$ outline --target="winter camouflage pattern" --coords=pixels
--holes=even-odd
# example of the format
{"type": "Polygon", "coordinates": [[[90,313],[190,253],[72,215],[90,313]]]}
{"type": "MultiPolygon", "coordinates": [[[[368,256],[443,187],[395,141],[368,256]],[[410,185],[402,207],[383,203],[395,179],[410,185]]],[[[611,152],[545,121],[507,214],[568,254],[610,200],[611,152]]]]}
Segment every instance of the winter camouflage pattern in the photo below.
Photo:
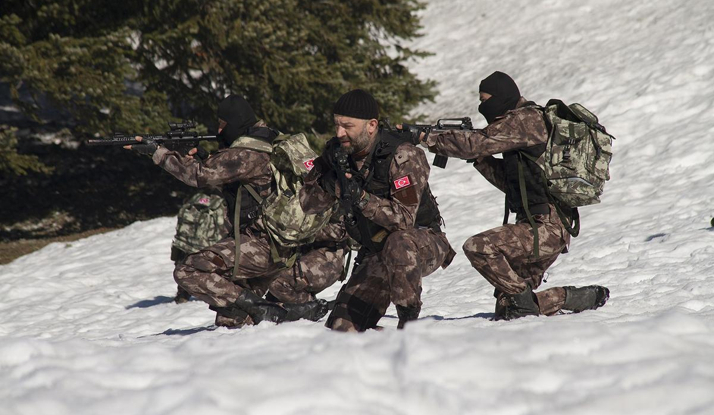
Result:
{"type": "MultiPolygon", "coordinates": [[[[527,284],[534,290],[540,286],[545,272],[570,243],[570,235],[565,229],[553,206],[550,206],[550,215],[533,215],[538,227],[540,254],[538,259],[533,258],[533,237],[531,225],[525,220],[515,224],[509,224],[489,230],[471,237],[463,244],[463,250],[474,268],[499,291],[506,294],[517,294],[525,290],[527,284]]],[[[565,300],[565,290],[561,287],[555,287],[536,293],[541,314],[552,315],[560,310],[565,300]]]]}
{"type": "Polygon", "coordinates": [[[375,327],[378,320],[385,314],[390,302],[403,307],[421,307],[422,278],[429,275],[441,267],[446,268],[454,253],[444,233],[437,233],[430,229],[420,229],[412,228],[393,232],[387,237],[385,246],[380,253],[367,256],[357,265],[345,286],[338,296],[336,305],[326,324],[330,328],[340,331],[363,331],[375,327]]]}
{"type": "Polygon", "coordinates": [[[224,198],[219,194],[213,194],[198,192],[188,199],[180,209],[178,213],[176,231],[172,245],[185,253],[194,253],[213,244],[226,237],[231,231],[230,223],[227,219],[227,208],[224,198]]]}
{"type": "Polygon", "coordinates": [[[612,136],[595,127],[598,123],[597,117],[580,104],[573,104],[569,106],[570,111],[577,119],[562,118],[558,103],[545,107],[545,114],[552,126],[551,133],[544,154],[536,161],[543,170],[550,184],[549,193],[570,207],[576,207],[599,203],[605,182],[610,179],[609,166],[612,156],[612,136]]]}

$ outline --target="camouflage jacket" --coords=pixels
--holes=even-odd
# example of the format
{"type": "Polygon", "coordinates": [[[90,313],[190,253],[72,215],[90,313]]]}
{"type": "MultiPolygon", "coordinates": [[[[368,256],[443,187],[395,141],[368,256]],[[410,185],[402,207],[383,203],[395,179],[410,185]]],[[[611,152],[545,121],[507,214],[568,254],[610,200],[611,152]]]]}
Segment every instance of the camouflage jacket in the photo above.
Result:
{"type": "MultiPolygon", "coordinates": [[[[390,192],[388,197],[381,197],[371,194],[365,206],[361,211],[364,217],[391,232],[413,228],[421,197],[428,182],[430,168],[424,152],[410,143],[404,143],[397,147],[389,169],[390,192]]],[[[305,179],[305,183],[300,193],[300,201],[304,210],[309,213],[316,213],[324,211],[334,204],[336,197],[321,188],[318,182],[321,176],[327,172],[332,167],[321,161],[322,156],[316,160],[315,167],[305,179]]],[[[339,194],[339,186],[335,193],[339,194]]]]}
{"type": "Polygon", "coordinates": [[[475,166],[487,180],[502,191],[506,192],[506,179],[503,160],[494,158],[494,154],[504,153],[545,144],[548,139],[548,132],[542,110],[532,106],[526,106],[527,100],[522,96],[515,109],[498,118],[484,129],[469,131],[454,130],[431,133],[425,142],[430,151],[438,154],[465,159],[477,159],[475,166]]]}

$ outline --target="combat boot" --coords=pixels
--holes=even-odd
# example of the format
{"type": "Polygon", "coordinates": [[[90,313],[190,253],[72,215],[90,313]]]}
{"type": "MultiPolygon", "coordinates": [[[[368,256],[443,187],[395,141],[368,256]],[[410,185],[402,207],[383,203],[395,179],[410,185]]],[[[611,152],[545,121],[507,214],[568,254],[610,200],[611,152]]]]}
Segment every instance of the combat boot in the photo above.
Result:
{"type": "Polygon", "coordinates": [[[252,292],[246,289],[243,289],[235,302],[235,306],[247,313],[256,325],[262,321],[268,321],[278,323],[285,321],[288,312],[285,308],[278,304],[264,299],[252,292]]]}
{"type": "Polygon", "coordinates": [[[523,292],[516,294],[512,294],[499,293],[496,305],[495,320],[510,320],[531,315],[540,315],[540,311],[537,303],[536,302],[536,297],[533,293],[531,287],[527,285],[525,290],[523,292]]]}
{"type": "Polygon", "coordinates": [[[218,307],[210,306],[210,310],[216,311],[215,325],[219,327],[236,328],[240,328],[246,325],[252,325],[253,321],[247,313],[234,306],[228,307],[218,307]]]}
{"type": "Polygon", "coordinates": [[[569,286],[563,287],[565,290],[565,302],[561,309],[578,313],[585,310],[594,310],[604,305],[609,298],[609,289],[605,287],[597,285],[590,285],[592,286],[578,287],[569,286]]]}
{"type": "Polygon", "coordinates": [[[180,304],[188,302],[190,300],[191,294],[180,286],[178,286],[177,291],[177,293],[174,299],[175,304],[180,304]]]}
{"type": "Polygon", "coordinates": [[[407,322],[417,320],[420,314],[421,306],[416,306],[408,307],[396,305],[397,314],[399,318],[397,329],[403,329],[407,322]]]}
{"type": "Polygon", "coordinates": [[[317,321],[326,315],[329,310],[328,302],[325,300],[319,299],[317,300],[309,301],[305,303],[281,303],[282,307],[287,310],[287,312],[284,321],[296,321],[300,319],[305,319],[313,321],[317,321]]]}

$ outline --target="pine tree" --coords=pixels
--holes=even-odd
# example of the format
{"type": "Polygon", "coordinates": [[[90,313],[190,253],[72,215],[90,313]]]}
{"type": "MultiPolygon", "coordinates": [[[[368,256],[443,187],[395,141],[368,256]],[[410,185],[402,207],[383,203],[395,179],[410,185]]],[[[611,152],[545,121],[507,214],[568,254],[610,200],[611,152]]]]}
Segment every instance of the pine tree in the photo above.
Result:
{"type": "MultiPolygon", "coordinates": [[[[243,94],[259,116],[283,131],[331,131],[331,105],[342,93],[357,87],[371,91],[381,106],[382,115],[398,121],[418,103],[434,97],[433,82],[418,80],[404,64],[409,59],[423,57],[423,53],[405,47],[405,42],[418,35],[419,23],[417,12],[424,6],[416,0],[158,0],[150,2],[134,0],[4,0],[5,13],[0,19],[0,82],[8,84],[15,104],[28,116],[42,123],[39,102],[45,99],[72,119],[71,132],[76,136],[108,135],[113,131],[137,132],[163,130],[170,117],[194,119],[205,125],[215,126],[215,110],[220,99],[230,93],[243,94]],[[34,98],[29,101],[21,97],[25,90],[34,98]]],[[[0,170],[7,164],[0,160],[0,170]]]]}

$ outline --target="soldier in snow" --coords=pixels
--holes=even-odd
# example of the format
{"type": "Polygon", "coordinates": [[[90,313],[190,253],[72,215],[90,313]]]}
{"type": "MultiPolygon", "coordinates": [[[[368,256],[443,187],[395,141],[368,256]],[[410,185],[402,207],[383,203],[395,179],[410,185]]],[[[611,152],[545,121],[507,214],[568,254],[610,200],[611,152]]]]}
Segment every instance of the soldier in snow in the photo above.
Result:
{"type": "Polygon", "coordinates": [[[442,221],[436,202],[429,189],[428,180],[430,168],[424,153],[413,144],[410,136],[381,130],[378,125],[378,105],[370,93],[357,89],[344,94],[333,107],[336,136],[328,142],[322,156],[315,161],[315,167],[306,180],[300,195],[301,204],[306,211],[321,211],[340,199],[348,233],[361,245],[352,275],[337,297],[335,306],[325,326],[338,331],[363,331],[375,327],[392,302],[396,305],[400,329],[406,322],[418,318],[421,307],[421,279],[441,267],[447,267],[454,256],[454,252],[440,227],[442,221]]]}
{"type": "Polygon", "coordinates": [[[340,254],[344,249],[340,241],[346,236],[341,224],[329,224],[316,239],[323,244],[306,250],[294,267],[300,268],[295,272],[281,269],[273,260],[270,240],[261,220],[259,203],[244,185],[249,184],[261,199],[267,197],[275,186],[270,167],[271,154],[251,149],[243,143],[271,143],[279,134],[257,118],[248,102],[238,95],[230,95],[221,102],[218,109],[219,125],[218,131],[225,147],[200,163],[192,157],[187,157],[161,146],[143,144],[130,146],[136,152],[152,155],[153,162],[188,185],[196,187],[221,186],[229,209],[228,219],[234,218],[235,210],[239,209],[239,229],[234,229],[240,236],[239,264],[234,264],[236,255],[235,238],[228,237],[207,248],[189,256],[175,270],[174,277],[179,286],[195,297],[209,304],[210,308],[217,312],[216,325],[238,328],[246,324],[256,324],[263,320],[278,322],[306,318],[316,321],[328,312],[325,300],[314,300],[314,294],[334,282],[342,272],[343,259],[340,254]],[[277,277],[286,282],[282,285],[295,287],[293,291],[276,289],[276,299],[284,298],[302,303],[280,303],[262,298],[277,277]],[[296,276],[305,279],[301,284],[292,283],[296,276]],[[238,192],[242,192],[240,198],[240,206],[236,206],[238,192]],[[307,295],[298,295],[302,289],[307,295]]]}
{"type": "Polygon", "coordinates": [[[602,307],[609,297],[609,289],[595,285],[584,287],[556,287],[533,293],[541,284],[545,272],[553,263],[561,252],[566,252],[571,237],[556,211],[556,206],[550,202],[541,178],[540,168],[529,157],[520,157],[520,151],[537,159],[545,150],[549,134],[542,109],[522,97],[515,82],[507,74],[496,72],[481,81],[479,111],[487,120],[488,126],[482,130],[448,131],[433,132],[422,137],[430,151],[442,155],[467,159],[476,159],[475,166],[488,181],[505,193],[508,209],[516,215],[516,223],[495,228],[473,236],[466,241],[463,248],[472,265],[495,289],[496,305],[495,318],[507,320],[530,315],[553,315],[561,310],[580,311],[602,307]],[[528,210],[536,225],[539,243],[535,251],[533,227],[529,222],[522,200],[527,200],[528,210]],[[494,158],[493,154],[503,154],[503,159],[494,158]],[[523,172],[523,180],[519,180],[519,167],[523,172]]]}

